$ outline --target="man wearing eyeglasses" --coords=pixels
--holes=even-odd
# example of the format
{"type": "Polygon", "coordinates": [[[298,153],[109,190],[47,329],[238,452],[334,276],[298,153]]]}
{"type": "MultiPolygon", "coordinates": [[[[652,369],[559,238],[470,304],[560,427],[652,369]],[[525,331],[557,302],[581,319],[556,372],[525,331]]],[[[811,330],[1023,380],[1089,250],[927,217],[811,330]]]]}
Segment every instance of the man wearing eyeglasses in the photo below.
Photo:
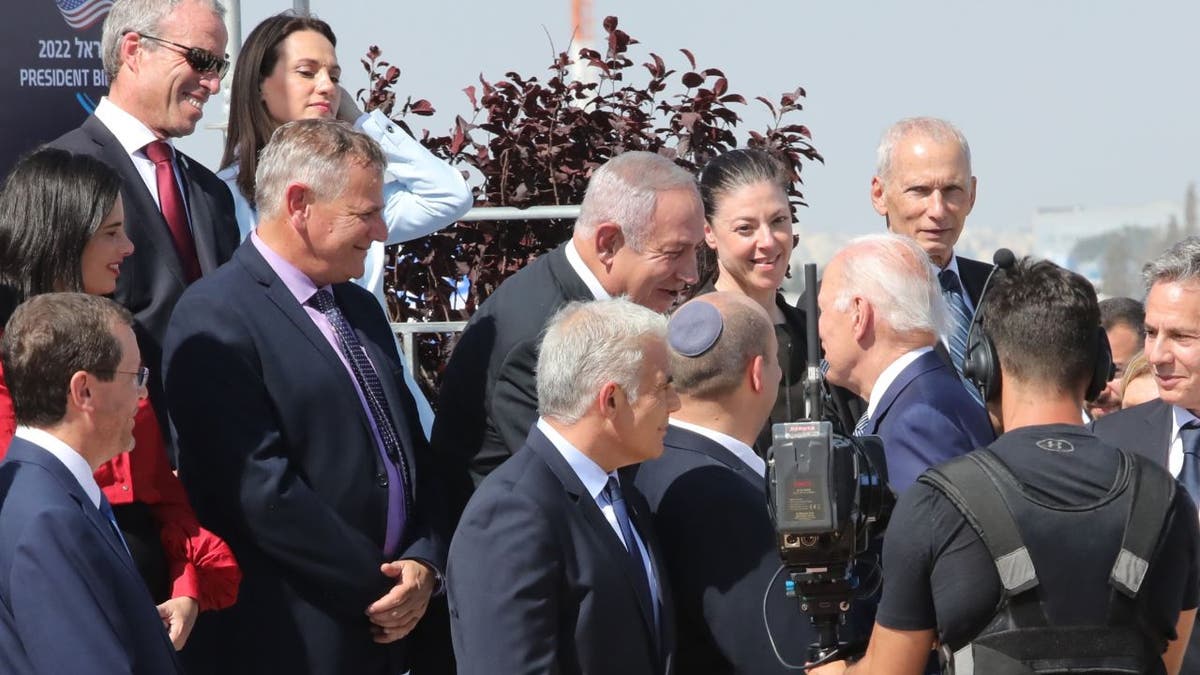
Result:
{"type": "Polygon", "coordinates": [[[110,300],[81,293],[55,293],[36,296],[15,310],[0,341],[5,375],[19,426],[0,469],[0,663],[5,673],[182,673],[164,624],[116,526],[111,506],[92,476],[97,467],[134,446],[133,427],[139,400],[145,396],[146,367],[141,366],[130,313],[110,300]]]}
{"type": "Polygon", "coordinates": [[[53,146],[94,156],[112,166],[121,176],[127,231],[136,251],[123,265],[113,298],[133,311],[139,346],[150,370],[150,399],[164,429],[168,428],[160,378],[161,342],[173,306],[188,285],[228,260],[239,242],[232,199],[225,184],[201,164],[173,148],[172,139],[191,135],[202,116],[205,104],[216,94],[229,63],[225,53],[227,35],[222,18],[226,9],[216,0],[115,0],[104,24],[101,45],[104,68],[110,81],[110,90],[84,124],[53,142],[53,146]]]}

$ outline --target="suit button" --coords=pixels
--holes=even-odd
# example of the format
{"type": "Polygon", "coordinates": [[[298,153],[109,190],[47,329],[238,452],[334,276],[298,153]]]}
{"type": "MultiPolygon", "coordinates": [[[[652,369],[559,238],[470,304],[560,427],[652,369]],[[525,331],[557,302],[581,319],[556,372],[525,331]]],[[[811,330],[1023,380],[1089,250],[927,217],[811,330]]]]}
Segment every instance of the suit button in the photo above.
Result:
{"type": "Polygon", "coordinates": [[[388,478],[386,474],[381,472],[376,475],[377,484],[381,487],[387,487],[389,483],[388,478]]]}

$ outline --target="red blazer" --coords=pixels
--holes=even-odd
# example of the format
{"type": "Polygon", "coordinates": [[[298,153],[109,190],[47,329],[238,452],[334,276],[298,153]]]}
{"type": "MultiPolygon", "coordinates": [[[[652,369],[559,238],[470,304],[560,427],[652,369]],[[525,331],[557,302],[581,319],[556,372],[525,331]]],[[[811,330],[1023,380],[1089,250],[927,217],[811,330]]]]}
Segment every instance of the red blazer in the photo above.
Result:
{"type": "MultiPolygon", "coordinates": [[[[113,505],[140,502],[148,504],[160,528],[160,538],[168,566],[172,597],[188,596],[197,599],[201,610],[223,609],[234,604],[242,575],[232,552],[226,543],[214,533],[200,527],[180,481],[169,468],[160,427],[147,398],[139,402],[134,428],[135,450],[121,454],[98,468],[94,475],[104,494],[113,505]]],[[[0,460],[5,455],[16,430],[15,411],[0,365],[0,460]]]]}

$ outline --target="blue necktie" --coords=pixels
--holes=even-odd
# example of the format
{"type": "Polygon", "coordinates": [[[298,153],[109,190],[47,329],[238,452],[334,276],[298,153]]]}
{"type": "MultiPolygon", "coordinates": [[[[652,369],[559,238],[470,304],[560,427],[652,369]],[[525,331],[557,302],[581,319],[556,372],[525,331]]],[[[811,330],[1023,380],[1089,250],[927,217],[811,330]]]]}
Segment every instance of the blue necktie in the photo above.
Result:
{"type": "Polygon", "coordinates": [[[407,515],[411,510],[409,495],[410,476],[406,460],[397,436],[380,379],[357,335],[328,291],[319,290],[307,302],[323,314],[334,328],[342,354],[347,360],[363,394],[383,444],[386,456],[399,470],[400,476],[399,495],[389,491],[389,498],[398,499],[402,509],[398,523],[389,523],[388,532],[385,543],[385,553],[390,555],[395,549],[407,515]]]}
{"type": "Polygon", "coordinates": [[[117,539],[119,540],[129,556],[132,560],[132,554],[115,518],[115,514],[110,503],[105,496],[101,493],[99,508],[100,512],[104,515],[117,539]]]}
{"type": "Polygon", "coordinates": [[[1200,502],[1200,449],[1200,420],[1191,420],[1180,429],[1180,436],[1184,452],[1184,461],[1178,479],[1195,501],[1200,502]]]}
{"type": "MultiPolygon", "coordinates": [[[[944,299],[949,310],[952,325],[947,338],[948,345],[954,368],[961,379],[966,352],[967,337],[971,322],[971,316],[963,296],[963,290],[958,275],[952,270],[946,269],[939,272],[938,277],[944,299]]],[[[980,392],[968,382],[962,380],[965,388],[980,405],[984,405],[980,392]]]]}
{"type": "Polygon", "coordinates": [[[654,606],[650,592],[649,581],[644,562],[637,541],[618,480],[614,477],[610,476],[604,490],[605,496],[611,504],[629,556],[629,561],[635,576],[636,590],[647,606],[654,609],[654,615],[657,620],[657,610],[654,606]]]}

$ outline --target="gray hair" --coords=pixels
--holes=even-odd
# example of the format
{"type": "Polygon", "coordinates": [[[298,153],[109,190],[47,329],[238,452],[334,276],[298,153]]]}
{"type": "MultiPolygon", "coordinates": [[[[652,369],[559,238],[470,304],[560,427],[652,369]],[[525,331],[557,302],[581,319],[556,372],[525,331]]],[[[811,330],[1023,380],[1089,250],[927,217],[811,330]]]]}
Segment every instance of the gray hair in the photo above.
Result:
{"type": "Polygon", "coordinates": [[[967,139],[957,127],[948,121],[931,117],[914,117],[901,120],[889,127],[884,133],[877,148],[876,175],[882,179],[886,180],[891,169],[893,155],[896,145],[910,135],[922,136],[940,143],[953,142],[957,144],[965,158],[968,174],[971,174],[971,153],[967,139]]]}
{"type": "Polygon", "coordinates": [[[1184,239],[1174,244],[1156,258],[1143,267],[1143,277],[1147,292],[1157,283],[1170,283],[1187,281],[1200,277],[1200,237],[1193,236],[1184,239]]]}
{"type": "Polygon", "coordinates": [[[598,225],[608,222],[619,224],[626,243],[635,251],[640,252],[648,240],[658,193],[675,189],[690,189],[698,192],[695,178],[687,171],[670,160],[658,154],[644,151],[629,151],[614,157],[596,170],[591,177],[574,228],[574,233],[586,236],[593,235],[598,225]]]}
{"type": "Polygon", "coordinates": [[[858,294],[868,299],[877,315],[898,332],[903,333],[922,331],[943,332],[947,314],[939,283],[925,251],[912,238],[888,233],[868,235],[853,239],[838,254],[843,260],[842,285],[833,306],[839,311],[847,311],[853,295],[858,294]]]}
{"type": "Polygon", "coordinates": [[[226,12],[224,5],[218,0],[115,0],[112,5],[102,27],[101,52],[103,67],[110,80],[116,77],[121,67],[120,50],[120,39],[127,33],[145,33],[156,35],[160,32],[160,24],[176,7],[185,2],[200,2],[210,7],[217,16],[223,19],[226,12]]]}
{"type": "Polygon", "coordinates": [[[550,319],[540,348],[537,366],[537,389],[539,414],[567,424],[574,424],[584,417],[599,391],[607,382],[614,382],[622,388],[632,403],[637,399],[646,338],[665,340],[666,317],[622,297],[608,300],[568,303],[550,319]]]}
{"type": "Polygon", "coordinates": [[[382,174],[386,166],[386,159],[378,144],[368,136],[342,121],[322,119],[307,119],[287,123],[276,129],[261,154],[256,172],[256,201],[260,220],[279,215],[284,205],[284,194],[288,183],[298,182],[308,186],[322,202],[339,196],[348,182],[347,168],[351,163],[374,168],[382,174]]]}
{"type": "Polygon", "coordinates": [[[778,359],[778,354],[768,352],[769,338],[775,330],[765,311],[742,293],[716,292],[694,298],[686,304],[703,302],[713,305],[721,313],[722,325],[720,335],[714,345],[702,354],[694,357],[685,356],[669,348],[670,370],[676,390],[681,394],[704,400],[714,400],[735,390],[743,380],[746,367],[755,357],[761,356],[767,359],[778,359]]]}

